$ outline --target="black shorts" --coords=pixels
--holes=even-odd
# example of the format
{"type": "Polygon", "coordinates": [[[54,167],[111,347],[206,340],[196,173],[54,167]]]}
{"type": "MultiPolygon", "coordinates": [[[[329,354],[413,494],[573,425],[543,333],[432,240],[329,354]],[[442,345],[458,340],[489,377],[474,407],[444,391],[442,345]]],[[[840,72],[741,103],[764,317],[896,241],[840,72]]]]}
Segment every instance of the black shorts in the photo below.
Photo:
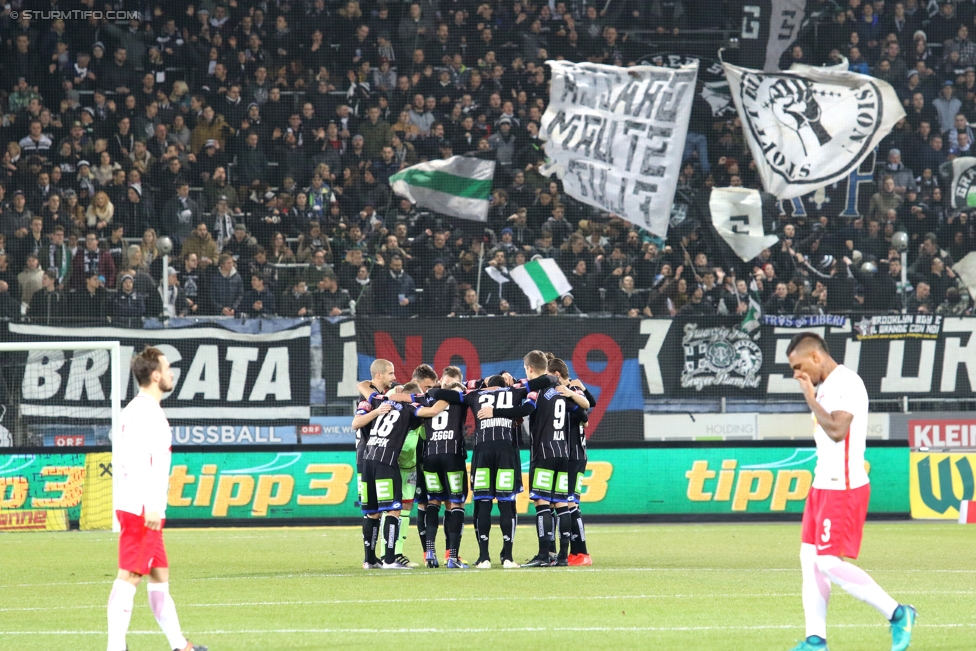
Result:
{"type": "Polygon", "coordinates": [[[570,490],[569,485],[569,475],[570,463],[568,458],[537,459],[531,464],[529,477],[530,485],[530,498],[534,500],[538,499],[547,501],[551,503],[568,502],[570,490]]]}
{"type": "Polygon", "coordinates": [[[522,492],[521,465],[518,449],[508,442],[482,443],[474,448],[471,467],[471,485],[475,500],[514,501],[518,493],[522,492]]]}
{"type": "Polygon", "coordinates": [[[417,475],[414,499],[418,504],[426,504],[428,501],[428,494],[424,482],[424,466],[422,463],[418,463],[417,468],[417,475]]]}
{"type": "Polygon", "coordinates": [[[402,477],[400,469],[376,461],[364,460],[363,465],[360,501],[362,513],[367,514],[401,509],[402,477]]]}
{"type": "Polygon", "coordinates": [[[418,481],[418,492],[422,483],[425,486],[428,499],[458,503],[462,504],[466,501],[468,486],[467,472],[465,459],[456,455],[446,454],[442,455],[430,456],[426,458],[422,476],[424,481],[418,481]]]}
{"type": "Polygon", "coordinates": [[[580,497],[582,486],[582,480],[586,470],[587,463],[587,459],[577,459],[579,460],[569,459],[569,466],[568,484],[569,490],[569,502],[578,504],[580,501],[580,497]]]}

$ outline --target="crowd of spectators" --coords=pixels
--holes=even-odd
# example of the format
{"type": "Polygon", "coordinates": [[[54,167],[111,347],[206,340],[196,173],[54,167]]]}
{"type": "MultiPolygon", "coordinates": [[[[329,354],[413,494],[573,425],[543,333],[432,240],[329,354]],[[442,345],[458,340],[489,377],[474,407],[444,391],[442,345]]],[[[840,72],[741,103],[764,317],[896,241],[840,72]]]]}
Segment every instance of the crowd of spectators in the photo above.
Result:
{"type": "MultiPolygon", "coordinates": [[[[973,219],[945,208],[939,164],[969,151],[976,114],[976,47],[965,30],[976,14],[946,9],[930,20],[914,3],[852,2],[829,26],[826,50],[798,45],[787,56],[808,63],[806,51],[823,62],[839,55],[896,86],[909,114],[883,144],[876,191],[863,217],[841,218],[837,207],[794,217],[784,212],[773,220],[782,242],[746,264],[734,257],[710,231],[706,195],[712,186],[760,186],[737,119],[717,118],[698,98],[676,200],[688,215],[665,240],[574,200],[538,169],[546,156],[537,133],[548,99],[548,57],[630,66],[655,46],[632,39],[626,28],[639,26],[673,48],[682,30],[705,18],[709,3],[629,0],[592,4],[576,0],[539,3],[523,0],[426,0],[416,3],[219,0],[188,4],[150,0],[111,7],[141,12],[129,22],[11,18],[21,2],[0,9],[0,92],[2,160],[0,164],[0,317],[43,323],[138,323],[153,316],[467,316],[515,314],[653,316],[743,314],[757,292],[769,314],[802,314],[908,310],[957,314],[969,312],[969,294],[950,267],[973,249],[973,219]],[[487,224],[433,214],[391,193],[389,177],[410,164],[455,155],[482,156],[498,163],[487,224]],[[538,256],[557,259],[573,291],[536,311],[511,277],[510,270],[538,256]],[[909,283],[901,282],[900,260],[889,244],[900,229],[911,234],[909,283]],[[172,241],[171,267],[163,272],[162,237],[172,241]],[[948,42],[938,51],[926,45],[926,29],[948,42]]],[[[92,0],[49,0],[40,10],[107,9],[92,0]]]]}

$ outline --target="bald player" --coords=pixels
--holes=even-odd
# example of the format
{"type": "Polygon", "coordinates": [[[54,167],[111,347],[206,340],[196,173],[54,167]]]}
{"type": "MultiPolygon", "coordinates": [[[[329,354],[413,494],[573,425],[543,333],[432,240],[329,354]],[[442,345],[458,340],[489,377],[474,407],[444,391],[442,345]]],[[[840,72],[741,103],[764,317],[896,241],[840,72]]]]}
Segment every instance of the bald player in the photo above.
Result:
{"type": "Polygon", "coordinates": [[[793,651],[822,651],[827,649],[826,632],[826,614],[832,583],[837,584],[854,597],[872,606],[889,621],[892,638],[892,651],[903,651],[909,647],[916,615],[914,606],[900,604],[887,594],[867,573],[843,558],[857,559],[870,497],[870,485],[864,458],[866,443],[868,412],[868,396],[862,380],[854,371],[836,362],[831,356],[824,340],[814,333],[805,332],[794,337],[787,350],[789,362],[812,414],[817,457],[812,488],[808,494],[803,514],[801,542],[802,598],[806,621],[806,639],[794,647],[793,651]]]}

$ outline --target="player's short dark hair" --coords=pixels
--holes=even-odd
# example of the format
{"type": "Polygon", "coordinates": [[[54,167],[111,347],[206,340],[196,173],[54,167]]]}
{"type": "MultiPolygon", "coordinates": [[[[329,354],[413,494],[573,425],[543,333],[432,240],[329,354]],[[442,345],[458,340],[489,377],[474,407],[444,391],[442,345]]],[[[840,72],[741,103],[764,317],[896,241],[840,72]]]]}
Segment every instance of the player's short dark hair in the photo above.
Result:
{"type": "Polygon", "coordinates": [[[152,373],[160,369],[160,360],[164,355],[162,351],[154,347],[146,346],[142,352],[134,356],[131,361],[130,368],[140,387],[146,387],[150,385],[152,373]]]}
{"type": "Polygon", "coordinates": [[[543,354],[545,355],[547,362],[550,362],[556,358],[554,354],[550,352],[544,352],[543,354]]]}
{"type": "Polygon", "coordinates": [[[420,391],[420,387],[418,383],[414,381],[406,383],[402,388],[403,392],[408,393],[414,393],[420,391]]]}
{"type": "Polygon", "coordinates": [[[455,366],[448,366],[443,369],[443,374],[456,379],[460,382],[463,378],[463,375],[459,367],[455,366]]]}
{"type": "Polygon", "coordinates": [[[485,382],[485,387],[505,387],[506,385],[505,379],[500,375],[493,375],[488,378],[485,382]]]}
{"type": "Polygon", "coordinates": [[[820,336],[814,333],[809,332],[805,332],[794,336],[789,345],[786,352],[787,356],[791,355],[795,351],[802,346],[815,346],[828,355],[831,353],[824,339],[820,336]]]}
{"type": "Polygon", "coordinates": [[[568,379],[570,376],[567,364],[562,359],[554,358],[549,361],[547,368],[547,371],[553,374],[558,373],[563,378],[568,379]]]}
{"type": "Polygon", "coordinates": [[[545,371],[547,368],[548,361],[544,353],[538,350],[533,350],[524,356],[523,361],[526,366],[538,371],[545,371]]]}
{"type": "Polygon", "coordinates": [[[415,368],[412,374],[412,381],[428,380],[435,381],[438,379],[436,373],[432,367],[427,364],[421,364],[415,368]]]}

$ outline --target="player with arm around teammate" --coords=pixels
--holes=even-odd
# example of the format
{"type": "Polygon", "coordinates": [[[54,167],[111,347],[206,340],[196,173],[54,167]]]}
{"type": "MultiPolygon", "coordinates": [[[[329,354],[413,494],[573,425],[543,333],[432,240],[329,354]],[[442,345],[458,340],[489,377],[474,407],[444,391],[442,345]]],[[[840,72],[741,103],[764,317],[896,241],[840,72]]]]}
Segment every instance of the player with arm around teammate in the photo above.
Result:
{"type": "Polygon", "coordinates": [[[172,436],[168,421],[160,404],[163,394],[173,390],[174,381],[169,362],[158,348],[147,347],[132,359],[131,370],[139,386],[139,394],[122,410],[119,435],[113,445],[114,502],[120,526],[118,573],[108,601],[108,651],[125,651],[127,634],[137,587],[144,576],[149,575],[148,589],[150,606],[156,620],[174,651],[206,651],[207,647],[194,645],[182,635],[174,602],[169,592],[168,560],[163,539],[171,462],[172,436]]]}
{"type": "Polygon", "coordinates": [[[891,597],[865,572],[843,558],[857,559],[870,497],[870,485],[864,462],[868,413],[868,396],[862,380],[854,371],[836,362],[831,356],[824,340],[814,333],[801,333],[794,337],[787,350],[788,359],[813,418],[817,457],[813,485],[807,497],[803,515],[801,548],[802,594],[807,636],[793,651],[826,651],[826,615],[831,583],[837,584],[854,597],[872,606],[889,620],[892,637],[892,651],[903,651],[909,647],[916,616],[915,607],[900,604],[891,597]]]}
{"type": "MultiPolygon", "coordinates": [[[[394,401],[384,395],[374,395],[369,400],[371,411],[354,417],[353,428],[359,428],[371,423],[372,425],[363,458],[361,509],[369,520],[379,521],[381,515],[385,515],[381,527],[385,551],[381,569],[413,569],[396,559],[396,546],[399,538],[400,516],[403,505],[403,479],[399,466],[399,458],[409,433],[422,425],[422,419],[435,416],[440,412],[435,408],[424,407],[416,403],[394,401]]],[[[371,549],[367,549],[367,564],[374,566],[377,562],[375,542],[371,549]]],[[[368,540],[364,534],[364,541],[367,545],[377,539],[371,534],[368,540]]]]}
{"type": "MultiPolygon", "coordinates": [[[[593,565],[586,545],[585,530],[580,509],[580,502],[582,479],[585,474],[587,461],[585,425],[588,421],[587,409],[570,410],[568,434],[569,458],[569,513],[572,520],[572,527],[568,565],[573,566],[586,566],[593,565]]],[[[592,409],[596,404],[596,399],[579,380],[570,380],[567,364],[562,360],[555,357],[548,362],[548,372],[556,377],[560,385],[584,396],[592,409]]]]}

